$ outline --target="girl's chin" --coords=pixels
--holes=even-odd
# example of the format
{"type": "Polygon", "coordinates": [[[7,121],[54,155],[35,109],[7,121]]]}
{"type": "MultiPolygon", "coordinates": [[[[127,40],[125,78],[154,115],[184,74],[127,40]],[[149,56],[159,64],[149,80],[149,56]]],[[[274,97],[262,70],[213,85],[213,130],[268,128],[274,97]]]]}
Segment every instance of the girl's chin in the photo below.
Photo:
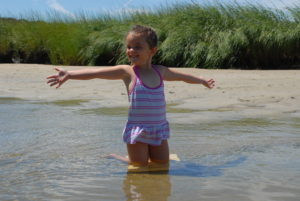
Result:
{"type": "Polygon", "coordinates": [[[130,59],[131,63],[138,63],[139,60],[137,59],[130,59]]]}
{"type": "Polygon", "coordinates": [[[140,65],[140,63],[136,61],[131,61],[133,60],[130,61],[132,65],[136,65],[136,66],[140,65]]]}

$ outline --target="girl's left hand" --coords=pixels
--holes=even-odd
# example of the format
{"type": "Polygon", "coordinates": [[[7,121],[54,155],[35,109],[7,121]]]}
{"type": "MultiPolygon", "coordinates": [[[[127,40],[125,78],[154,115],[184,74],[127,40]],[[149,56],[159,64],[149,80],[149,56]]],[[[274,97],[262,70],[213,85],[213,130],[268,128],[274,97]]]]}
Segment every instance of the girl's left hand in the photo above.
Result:
{"type": "Polygon", "coordinates": [[[64,82],[68,80],[69,76],[68,71],[65,70],[60,68],[55,68],[56,71],[58,71],[58,74],[49,76],[47,77],[48,81],[47,84],[49,84],[51,86],[57,85],[56,88],[59,88],[64,82]]]}

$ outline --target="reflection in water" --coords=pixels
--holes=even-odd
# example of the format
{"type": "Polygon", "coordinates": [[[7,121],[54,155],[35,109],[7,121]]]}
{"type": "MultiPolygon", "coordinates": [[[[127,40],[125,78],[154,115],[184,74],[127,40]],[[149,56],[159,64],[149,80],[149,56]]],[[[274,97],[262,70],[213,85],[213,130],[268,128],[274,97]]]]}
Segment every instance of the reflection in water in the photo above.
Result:
{"type": "Polygon", "coordinates": [[[171,194],[171,186],[170,177],[169,175],[165,173],[166,174],[134,174],[128,173],[125,177],[123,184],[123,189],[128,201],[150,200],[161,201],[166,201],[171,194]]]}
{"type": "Polygon", "coordinates": [[[186,162],[175,162],[171,163],[171,167],[169,171],[161,172],[135,173],[127,173],[124,180],[123,185],[123,189],[128,201],[152,200],[159,201],[166,201],[171,194],[171,187],[170,176],[200,177],[209,177],[222,176],[224,168],[228,168],[235,167],[243,163],[247,158],[243,156],[241,156],[236,159],[229,161],[221,165],[215,166],[204,166],[196,163],[186,162]]]}

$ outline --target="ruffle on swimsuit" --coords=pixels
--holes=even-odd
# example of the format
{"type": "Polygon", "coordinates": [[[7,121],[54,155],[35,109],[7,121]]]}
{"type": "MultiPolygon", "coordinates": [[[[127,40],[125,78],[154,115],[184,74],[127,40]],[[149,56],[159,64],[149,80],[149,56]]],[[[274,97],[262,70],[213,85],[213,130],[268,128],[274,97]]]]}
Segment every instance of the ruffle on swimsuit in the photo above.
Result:
{"type": "Polygon", "coordinates": [[[162,140],[167,140],[169,137],[169,133],[170,131],[168,122],[158,126],[142,126],[135,125],[137,126],[131,125],[126,125],[123,135],[123,141],[127,143],[128,144],[134,144],[137,142],[141,142],[152,145],[156,146],[160,145],[162,140]]]}

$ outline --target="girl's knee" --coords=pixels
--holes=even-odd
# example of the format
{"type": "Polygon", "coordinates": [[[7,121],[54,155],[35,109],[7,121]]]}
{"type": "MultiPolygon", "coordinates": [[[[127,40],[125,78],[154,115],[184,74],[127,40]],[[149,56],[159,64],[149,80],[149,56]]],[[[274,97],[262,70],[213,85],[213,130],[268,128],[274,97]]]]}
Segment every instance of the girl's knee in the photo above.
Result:
{"type": "Polygon", "coordinates": [[[128,152],[129,156],[129,164],[136,166],[147,166],[148,164],[149,156],[148,145],[146,144],[137,142],[136,144],[128,144],[127,147],[128,152]]]}

